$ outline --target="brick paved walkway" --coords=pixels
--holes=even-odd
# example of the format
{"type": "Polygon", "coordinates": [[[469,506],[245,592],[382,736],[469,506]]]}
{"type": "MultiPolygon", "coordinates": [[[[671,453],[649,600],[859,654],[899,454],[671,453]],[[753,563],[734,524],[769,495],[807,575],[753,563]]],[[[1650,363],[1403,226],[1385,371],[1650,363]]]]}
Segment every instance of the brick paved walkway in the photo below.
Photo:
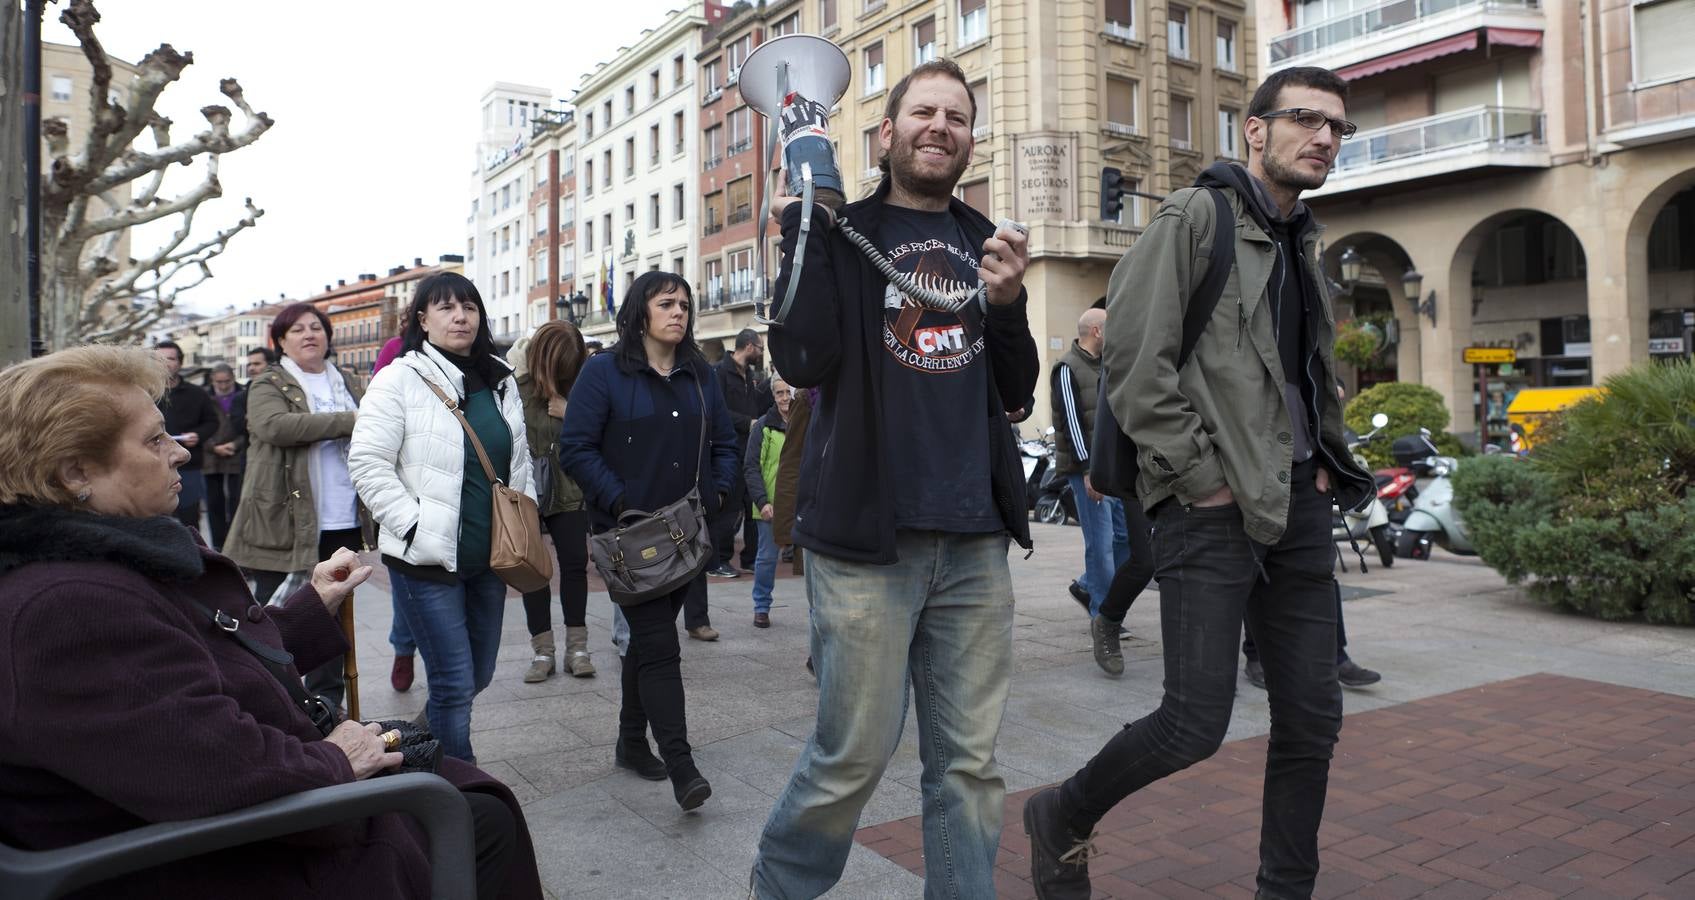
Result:
{"type": "MultiPolygon", "coordinates": [[[[1695,702],[1692,698],[1540,673],[1348,716],[1334,761],[1324,828],[1317,896],[1375,898],[1695,897],[1695,702]]],[[[1213,759],[1139,792],[1100,823],[1100,855],[1091,864],[1095,898],[1251,897],[1256,864],[1265,737],[1229,742],[1213,759]]],[[[997,879],[1002,898],[1030,898],[1028,842],[1020,821],[1026,791],[1008,796],[997,879]]],[[[922,874],[920,820],[909,818],[861,829],[859,842],[913,872],[922,874]]]]}

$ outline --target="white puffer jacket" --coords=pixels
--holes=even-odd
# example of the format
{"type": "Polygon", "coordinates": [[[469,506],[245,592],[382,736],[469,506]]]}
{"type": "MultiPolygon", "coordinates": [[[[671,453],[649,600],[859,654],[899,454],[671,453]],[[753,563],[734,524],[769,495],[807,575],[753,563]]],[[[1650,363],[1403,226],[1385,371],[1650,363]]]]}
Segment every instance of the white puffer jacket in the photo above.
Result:
{"type": "MultiPolygon", "coordinates": [[[[426,378],[458,401],[464,400],[464,375],[435,348],[427,344],[402,356],[378,373],[365,393],[351,439],[348,468],[357,493],[378,522],[380,552],[417,566],[439,566],[455,572],[460,522],[460,503],[466,456],[465,433],[457,418],[424,382],[426,378]],[[409,543],[405,536],[416,524],[417,530],[409,543]]],[[[507,375],[495,389],[498,406],[511,432],[512,447],[509,486],[535,497],[521,401],[514,377],[507,375]]],[[[511,367],[495,358],[504,371],[511,367]]]]}

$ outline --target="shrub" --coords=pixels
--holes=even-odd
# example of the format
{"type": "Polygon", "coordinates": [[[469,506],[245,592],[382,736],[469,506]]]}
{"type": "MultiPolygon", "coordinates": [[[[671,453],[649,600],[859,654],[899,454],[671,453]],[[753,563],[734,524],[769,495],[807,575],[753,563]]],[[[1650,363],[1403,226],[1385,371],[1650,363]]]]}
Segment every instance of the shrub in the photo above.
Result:
{"type": "Polygon", "coordinates": [[[1451,417],[1440,394],[1431,388],[1416,384],[1392,382],[1376,385],[1363,391],[1348,402],[1344,410],[1344,423],[1357,433],[1363,434],[1371,429],[1370,419],[1376,412],[1383,412],[1390,418],[1382,440],[1376,440],[1362,448],[1362,454],[1374,469],[1393,465],[1391,449],[1392,438],[1417,433],[1421,426],[1433,432],[1435,442],[1444,454],[1460,456],[1460,445],[1457,439],[1446,433],[1451,417]]]}
{"type": "Polygon", "coordinates": [[[1689,490],[1695,482],[1695,365],[1644,364],[1607,380],[1605,392],[1571,407],[1538,429],[1536,448],[1528,462],[1500,456],[1468,460],[1455,475],[1455,506],[1467,523],[1480,556],[1513,583],[1524,583],[1538,599],[1602,618],[1619,619],[1640,615],[1652,622],[1690,624],[1695,614],[1695,498],[1689,490]]]}

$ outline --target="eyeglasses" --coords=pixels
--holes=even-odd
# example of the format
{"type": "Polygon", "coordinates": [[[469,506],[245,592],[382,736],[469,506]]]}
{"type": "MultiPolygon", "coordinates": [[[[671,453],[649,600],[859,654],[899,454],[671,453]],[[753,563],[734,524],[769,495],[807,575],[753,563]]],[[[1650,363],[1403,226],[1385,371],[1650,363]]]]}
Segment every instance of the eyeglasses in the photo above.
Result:
{"type": "Polygon", "coordinates": [[[1306,108],[1291,108],[1259,114],[1260,119],[1289,118],[1303,127],[1316,132],[1328,124],[1339,140],[1350,139],[1357,131],[1357,125],[1346,120],[1332,118],[1317,110],[1306,108]]]}

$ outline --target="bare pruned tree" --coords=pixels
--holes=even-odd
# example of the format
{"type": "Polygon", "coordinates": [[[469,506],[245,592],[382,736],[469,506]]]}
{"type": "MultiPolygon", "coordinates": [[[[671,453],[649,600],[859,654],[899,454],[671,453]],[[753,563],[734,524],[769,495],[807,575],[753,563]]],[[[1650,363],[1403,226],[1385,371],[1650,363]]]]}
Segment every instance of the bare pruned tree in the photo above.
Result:
{"type": "Polygon", "coordinates": [[[94,73],[88,93],[92,124],[80,147],[72,147],[66,123],[56,118],[42,123],[48,150],[42,189],[43,268],[42,333],[49,350],[91,341],[116,342],[136,339],[170,312],[179,295],[212,277],[209,261],[223,252],[233,236],[254,225],[263,212],[248,198],[242,218],[208,238],[190,241],[197,208],[206,200],[223,196],[218,174],[220,155],[252,144],[274,124],[269,115],[252,110],[235,78],[222,79],[220,90],[244,117],[240,130],[232,130],[233,114],[226,106],[210,105],[200,110],[210,127],[191,138],[172,144],[170,120],[154,112],[160,95],[193,61],[192,55],[162,44],[143,58],[126,102],[111,93],[113,68],[93,29],[101,17],[92,0],[73,0],[59,19],[73,31],[94,73]],[[126,230],[177,216],[177,228],[163,244],[145,255],[114,259],[126,230]],[[197,185],[175,196],[160,196],[170,166],[191,166],[203,158],[204,176],[197,185]],[[152,147],[136,146],[143,132],[149,132],[152,147]]]}

